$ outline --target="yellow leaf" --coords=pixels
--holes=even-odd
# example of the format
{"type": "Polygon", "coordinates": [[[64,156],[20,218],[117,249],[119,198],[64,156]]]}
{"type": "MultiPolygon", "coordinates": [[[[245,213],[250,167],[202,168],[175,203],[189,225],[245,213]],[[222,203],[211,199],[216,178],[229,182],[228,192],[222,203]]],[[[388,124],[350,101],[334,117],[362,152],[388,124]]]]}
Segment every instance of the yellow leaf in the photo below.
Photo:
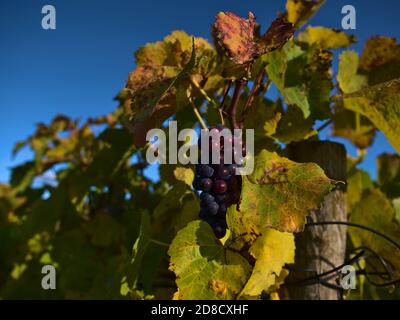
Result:
{"type": "Polygon", "coordinates": [[[265,230],[265,233],[257,239],[250,249],[250,253],[257,259],[251,275],[249,279],[241,293],[241,296],[259,296],[263,291],[268,292],[268,289],[274,285],[278,276],[281,274],[282,268],[286,263],[294,263],[295,249],[294,237],[292,233],[280,232],[273,229],[265,230]]]}
{"type": "Polygon", "coordinates": [[[321,27],[316,27],[308,26],[306,30],[299,34],[299,41],[311,44],[317,44],[325,49],[344,48],[349,46],[355,42],[356,42],[356,38],[341,31],[329,28],[321,27]]]}

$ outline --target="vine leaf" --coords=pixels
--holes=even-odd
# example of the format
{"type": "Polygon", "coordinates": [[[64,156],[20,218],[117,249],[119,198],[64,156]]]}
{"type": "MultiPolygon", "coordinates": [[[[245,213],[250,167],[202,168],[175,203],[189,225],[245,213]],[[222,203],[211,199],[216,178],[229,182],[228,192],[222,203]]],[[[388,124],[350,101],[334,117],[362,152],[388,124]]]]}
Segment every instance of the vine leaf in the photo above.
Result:
{"type": "Polygon", "coordinates": [[[356,170],[347,178],[347,212],[351,212],[353,208],[362,198],[364,193],[373,189],[373,183],[367,171],[361,170],[356,170]]]}
{"type": "Polygon", "coordinates": [[[347,94],[343,96],[344,102],[344,107],[349,110],[359,113],[366,117],[379,129],[385,134],[389,141],[396,150],[400,153],[400,140],[398,132],[398,129],[400,125],[400,79],[395,79],[385,83],[366,88],[351,94],[347,94]]]}
{"type": "Polygon", "coordinates": [[[192,168],[180,167],[176,167],[174,170],[174,175],[177,180],[185,182],[189,187],[191,187],[194,179],[194,172],[192,168]]]}
{"type": "Polygon", "coordinates": [[[239,254],[228,250],[216,239],[210,226],[205,222],[197,220],[190,223],[184,228],[178,232],[169,249],[170,263],[169,269],[175,273],[180,299],[233,299],[238,295],[245,284],[248,277],[251,271],[251,268],[247,261],[239,254]]]}
{"type": "Polygon", "coordinates": [[[177,181],[173,186],[163,197],[154,210],[153,215],[152,231],[158,236],[162,235],[165,241],[169,241],[175,236],[176,232],[185,226],[189,222],[197,219],[200,208],[198,199],[185,181],[177,181]]]}
{"type": "Polygon", "coordinates": [[[294,263],[295,249],[294,235],[286,232],[280,232],[273,229],[268,229],[256,240],[250,249],[249,252],[256,260],[252,273],[241,293],[240,296],[258,297],[263,292],[268,292],[272,286],[274,290],[278,289],[275,286],[277,278],[282,273],[282,267],[286,264],[294,263]]]}
{"type": "Polygon", "coordinates": [[[249,12],[248,19],[242,18],[230,12],[220,12],[217,16],[213,27],[214,31],[214,35],[220,47],[224,49],[230,59],[237,65],[242,65],[253,61],[259,56],[268,52],[281,48],[294,34],[294,29],[291,23],[286,22],[283,18],[278,18],[274,20],[265,34],[259,38],[255,38],[255,17],[253,13],[249,12]]]}
{"type": "Polygon", "coordinates": [[[400,77],[400,45],[396,43],[396,39],[382,36],[371,37],[366,43],[360,60],[360,70],[364,73],[368,74],[368,84],[373,85],[388,81],[400,77]]]}
{"type": "Polygon", "coordinates": [[[130,74],[126,87],[131,92],[132,100],[131,130],[134,137],[135,144],[140,147],[144,146],[146,135],[149,129],[159,127],[164,120],[173,115],[176,109],[176,100],[175,93],[171,90],[174,85],[188,76],[196,63],[195,45],[193,40],[191,57],[188,63],[180,70],[176,67],[166,66],[152,66],[154,65],[139,66],[135,71],[130,74]]]}
{"type": "Polygon", "coordinates": [[[351,45],[357,41],[355,37],[344,32],[339,30],[329,28],[308,26],[304,32],[300,33],[298,37],[299,41],[308,43],[309,44],[316,44],[325,49],[345,48],[351,45]]]}
{"type": "Polygon", "coordinates": [[[310,210],[318,208],[325,196],[333,187],[332,182],[318,165],[311,163],[297,163],[263,149],[255,159],[254,171],[251,175],[242,177],[242,192],[238,210],[230,209],[228,213],[228,225],[234,237],[245,234],[250,240],[255,238],[269,228],[273,228],[285,232],[298,232],[302,230],[310,210]]]}
{"type": "Polygon", "coordinates": [[[321,7],[325,2],[325,0],[288,0],[286,4],[287,16],[288,21],[292,23],[297,28],[299,28],[305,24],[321,7]]]}
{"type": "Polygon", "coordinates": [[[397,199],[393,199],[393,204],[395,211],[396,215],[396,219],[399,224],[400,224],[400,198],[395,198],[397,199]]]}
{"type": "MultiPolygon", "coordinates": [[[[337,101],[334,108],[333,125],[333,135],[343,137],[349,140],[359,148],[362,149],[366,148],[372,144],[375,136],[376,130],[373,124],[365,117],[352,111],[344,109],[342,103],[337,101]]],[[[343,93],[351,93],[360,90],[368,85],[368,77],[358,73],[359,65],[359,58],[357,53],[353,51],[345,51],[340,55],[339,66],[337,77],[338,83],[340,88],[343,93]]]]}
{"type": "MultiPolygon", "coordinates": [[[[356,223],[370,227],[377,230],[396,241],[398,244],[400,241],[400,226],[395,220],[395,211],[391,203],[381,191],[377,189],[373,189],[364,196],[361,201],[359,201],[350,214],[349,222],[356,223]]],[[[387,260],[391,262],[394,267],[394,273],[393,277],[396,279],[400,277],[400,272],[398,266],[400,266],[400,255],[399,250],[394,250],[394,247],[385,240],[372,233],[356,228],[349,228],[348,230],[351,240],[355,247],[364,246],[372,249],[387,260]]]]}
{"type": "Polygon", "coordinates": [[[368,81],[367,76],[358,74],[359,64],[359,58],[358,54],[354,51],[345,51],[340,55],[339,62],[339,66],[337,78],[340,89],[345,93],[351,93],[359,90],[368,85],[368,81]]]}
{"type": "Polygon", "coordinates": [[[360,149],[364,149],[368,147],[373,143],[376,133],[376,129],[369,119],[350,110],[344,109],[341,103],[337,103],[334,107],[333,128],[332,135],[337,136],[343,137],[347,139],[360,149]]]}
{"type": "Polygon", "coordinates": [[[127,278],[124,279],[121,284],[121,294],[126,295],[130,292],[136,287],[137,281],[141,266],[143,258],[147,248],[150,243],[150,217],[147,212],[143,211],[141,217],[141,223],[138,237],[135,242],[133,246],[132,253],[131,265],[129,266],[127,278]]]}
{"type": "Polygon", "coordinates": [[[257,54],[254,36],[255,16],[250,11],[248,14],[248,19],[244,19],[230,12],[220,12],[216,17],[214,25],[214,34],[220,47],[224,49],[231,60],[237,64],[244,64],[253,60],[257,54]]]}
{"type": "Polygon", "coordinates": [[[297,106],[303,113],[305,119],[311,116],[314,119],[326,119],[330,114],[329,108],[330,98],[330,92],[333,87],[331,76],[329,72],[332,60],[332,54],[328,51],[315,47],[310,47],[304,48],[294,43],[289,42],[280,50],[269,53],[265,59],[269,63],[266,67],[266,71],[269,77],[277,87],[284,97],[287,104],[297,106]]]}
{"type": "Polygon", "coordinates": [[[294,29],[292,23],[286,21],[282,18],[276,18],[272,23],[269,28],[263,36],[259,39],[258,43],[259,51],[258,49],[260,55],[270,52],[277,49],[281,49],[285,44],[293,35],[295,30],[294,29]]]}
{"type": "Polygon", "coordinates": [[[385,153],[377,157],[378,175],[378,183],[382,191],[390,198],[400,197],[400,156],[396,154],[389,154],[385,153]]]}

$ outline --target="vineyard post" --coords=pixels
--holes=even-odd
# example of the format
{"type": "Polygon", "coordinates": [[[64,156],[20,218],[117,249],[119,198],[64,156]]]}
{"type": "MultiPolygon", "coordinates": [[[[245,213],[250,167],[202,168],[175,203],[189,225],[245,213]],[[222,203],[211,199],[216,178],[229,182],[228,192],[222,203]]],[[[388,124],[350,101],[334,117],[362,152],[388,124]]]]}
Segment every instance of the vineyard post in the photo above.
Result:
{"type": "MultiPolygon", "coordinates": [[[[309,278],[330,270],[344,263],[346,250],[346,227],[342,225],[313,225],[307,227],[296,236],[296,251],[295,264],[288,280],[294,285],[288,286],[290,298],[300,300],[334,300],[340,297],[338,290],[329,287],[329,283],[335,286],[341,285],[335,281],[339,278],[334,274],[333,278],[324,278],[328,285],[324,285],[316,279],[315,283],[301,284],[301,279],[309,278]]],[[[346,181],[346,150],[342,144],[328,141],[305,141],[289,145],[289,157],[293,160],[299,162],[313,162],[318,164],[325,172],[328,177],[337,181],[346,181]]],[[[326,196],[323,203],[319,209],[311,212],[308,222],[340,221],[347,221],[345,185],[339,182],[332,192],[326,196]]]]}

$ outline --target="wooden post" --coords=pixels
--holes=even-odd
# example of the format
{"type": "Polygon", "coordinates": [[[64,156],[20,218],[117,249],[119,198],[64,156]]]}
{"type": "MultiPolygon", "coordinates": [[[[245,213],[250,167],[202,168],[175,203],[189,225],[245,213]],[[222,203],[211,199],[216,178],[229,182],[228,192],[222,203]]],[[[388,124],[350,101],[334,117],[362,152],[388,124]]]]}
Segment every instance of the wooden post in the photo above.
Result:
{"type": "MultiPolygon", "coordinates": [[[[306,226],[303,232],[296,235],[296,251],[295,262],[293,270],[288,278],[288,286],[290,299],[305,300],[337,300],[339,297],[338,291],[318,283],[305,286],[303,285],[291,285],[289,284],[327,271],[342,264],[345,260],[346,246],[346,227],[342,225],[319,225],[317,226],[306,226]]],[[[298,162],[313,162],[317,164],[324,170],[326,175],[333,180],[342,181],[346,181],[346,150],[342,144],[326,141],[305,141],[290,145],[288,149],[288,155],[291,160],[298,162]]],[[[347,221],[346,203],[345,190],[344,185],[338,185],[331,193],[326,196],[322,205],[319,209],[312,212],[309,217],[308,222],[338,221],[347,221]]],[[[339,285],[336,281],[339,277],[327,278],[327,282],[334,285],[339,285]]]]}

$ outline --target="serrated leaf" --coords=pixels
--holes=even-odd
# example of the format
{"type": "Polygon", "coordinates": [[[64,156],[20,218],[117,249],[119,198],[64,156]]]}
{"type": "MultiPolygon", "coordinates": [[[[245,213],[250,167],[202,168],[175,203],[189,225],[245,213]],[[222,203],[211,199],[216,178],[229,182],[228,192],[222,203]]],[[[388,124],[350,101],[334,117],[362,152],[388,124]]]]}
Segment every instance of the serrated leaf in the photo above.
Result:
{"type": "Polygon", "coordinates": [[[382,191],[390,198],[400,197],[400,156],[396,154],[389,154],[385,153],[377,157],[378,175],[378,183],[382,191]]]}
{"type": "Polygon", "coordinates": [[[263,292],[269,292],[269,289],[275,285],[277,278],[281,273],[282,267],[286,264],[294,263],[295,249],[294,235],[286,232],[280,232],[272,229],[268,229],[254,242],[249,251],[250,253],[256,260],[252,273],[240,295],[243,296],[257,297],[263,292]]]}
{"type": "Polygon", "coordinates": [[[162,122],[172,115],[176,109],[176,101],[175,92],[171,92],[174,85],[188,76],[195,65],[196,61],[196,56],[194,43],[193,39],[193,44],[191,57],[188,63],[180,70],[176,67],[162,66],[139,66],[135,71],[130,74],[126,87],[131,92],[132,98],[132,109],[131,120],[132,131],[134,136],[135,144],[140,147],[144,146],[146,135],[149,129],[156,128],[160,126],[162,122]]]}
{"type": "Polygon", "coordinates": [[[288,0],[286,3],[287,17],[288,21],[294,24],[296,28],[298,28],[305,24],[321,7],[324,4],[325,0],[288,0]]]}
{"type": "Polygon", "coordinates": [[[220,12],[216,17],[214,25],[214,34],[220,47],[223,48],[231,60],[236,64],[244,64],[253,60],[257,54],[254,36],[255,17],[254,17],[253,13],[249,12],[248,19],[244,19],[230,12],[220,12]]]}
{"type": "Polygon", "coordinates": [[[175,273],[176,277],[176,281],[179,291],[179,298],[186,300],[189,299],[233,299],[237,296],[243,287],[251,270],[250,266],[246,260],[239,254],[228,250],[216,239],[210,226],[205,222],[196,220],[190,223],[184,228],[178,232],[171,245],[168,253],[171,258],[169,269],[175,273]]]}
{"type": "Polygon", "coordinates": [[[305,42],[309,44],[316,44],[325,49],[345,48],[351,45],[356,42],[356,38],[342,31],[334,29],[322,27],[316,27],[308,26],[304,32],[300,33],[298,37],[300,42],[305,42]]]}
{"type": "Polygon", "coordinates": [[[242,191],[238,211],[230,211],[228,221],[229,228],[234,236],[245,234],[254,238],[261,234],[268,228],[273,228],[285,232],[298,232],[302,230],[310,210],[318,208],[325,196],[333,187],[331,180],[327,177],[319,166],[313,163],[297,163],[271,152],[264,150],[255,158],[255,166],[254,171],[251,175],[242,177],[242,191]]]}
{"type": "Polygon", "coordinates": [[[400,137],[398,133],[398,129],[400,125],[400,79],[397,79],[378,85],[366,88],[351,94],[343,95],[345,108],[361,114],[368,118],[374,125],[384,133],[389,141],[396,150],[400,153],[400,137]]]}

